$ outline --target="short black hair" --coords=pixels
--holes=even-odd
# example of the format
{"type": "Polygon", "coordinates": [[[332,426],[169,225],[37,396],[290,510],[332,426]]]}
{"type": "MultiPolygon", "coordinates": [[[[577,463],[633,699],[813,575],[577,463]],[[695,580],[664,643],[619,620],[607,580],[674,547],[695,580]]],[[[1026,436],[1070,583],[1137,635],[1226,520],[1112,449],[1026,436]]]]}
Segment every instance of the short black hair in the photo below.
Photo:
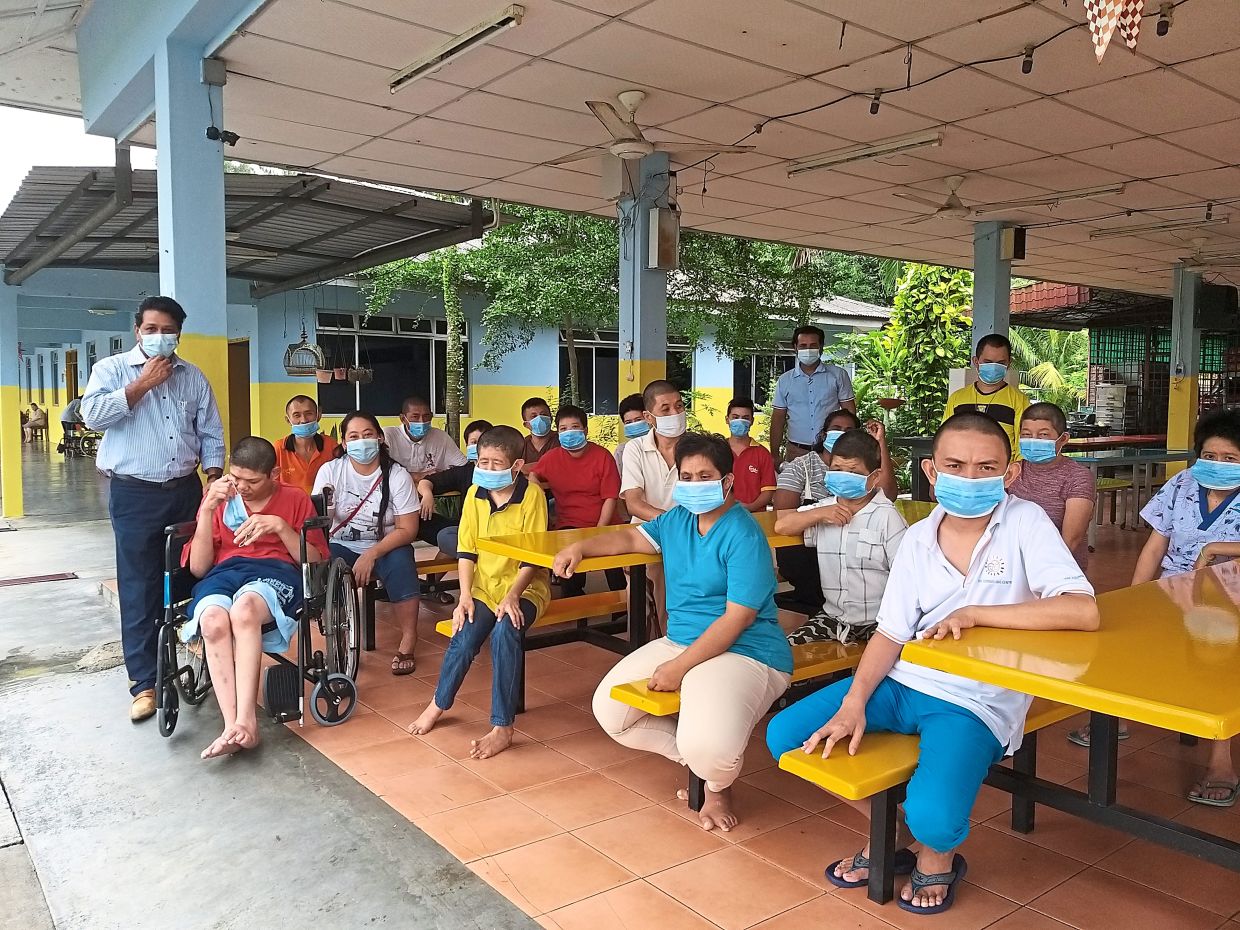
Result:
{"type": "Polygon", "coordinates": [[[286,403],[285,411],[287,413],[289,409],[294,402],[308,402],[314,405],[317,410],[318,408],[318,402],[313,398],[304,394],[298,394],[290,398],[286,403]]]}
{"type": "Polygon", "coordinates": [[[751,415],[754,414],[756,408],[753,399],[746,397],[734,397],[729,402],[724,415],[729,414],[735,408],[747,409],[751,415]]]}
{"type": "Polygon", "coordinates": [[[996,348],[1005,350],[1010,357],[1012,354],[1012,345],[1008,337],[997,333],[993,333],[983,336],[978,340],[974,354],[975,358],[979,356],[984,349],[989,348],[996,348]]]}
{"type": "Polygon", "coordinates": [[[800,335],[814,335],[818,337],[820,347],[825,347],[825,342],[826,334],[821,328],[811,325],[805,325],[797,328],[793,331],[791,340],[794,347],[798,338],[800,335]]]}
{"type": "Polygon", "coordinates": [[[491,429],[494,426],[487,420],[480,419],[471,422],[466,426],[461,436],[466,438],[473,433],[480,430],[484,432],[491,429]]]}
{"type": "Polygon", "coordinates": [[[1232,406],[1214,410],[1201,417],[1194,430],[1194,449],[1197,455],[1201,455],[1205,441],[1214,438],[1224,439],[1240,449],[1240,407],[1232,406]]]}
{"type": "Polygon", "coordinates": [[[412,407],[419,406],[424,406],[433,413],[433,409],[427,399],[421,395],[414,394],[407,397],[402,401],[401,412],[404,413],[412,407]]]}
{"type": "Polygon", "coordinates": [[[639,393],[634,393],[625,397],[619,404],[618,415],[622,421],[626,414],[633,412],[643,413],[645,409],[643,395],[639,393]]]}
{"type": "Polygon", "coordinates": [[[483,448],[496,449],[506,454],[511,463],[521,458],[524,448],[524,439],[520,432],[510,426],[500,425],[491,427],[480,437],[477,444],[480,454],[483,448]]]}
{"type": "Polygon", "coordinates": [[[269,474],[275,469],[277,461],[276,452],[271,443],[262,437],[254,436],[247,436],[238,441],[231,451],[229,465],[265,474],[269,474]]]}
{"type": "Polygon", "coordinates": [[[986,414],[969,411],[954,414],[941,424],[934,434],[932,448],[932,455],[936,452],[941,437],[949,433],[958,432],[971,432],[984,434],[999,439],[1003,444],[1009,463],[1012,455],[1011,442],[1006,432],[998,422],[986,414]]]}
{"type": "Polygon", "coordinates": [[[584,428],[588,429],[588,415],[585,410],[578,406],[570,404],[564,404],[559,407],[556,414],[556,421],[557,427],[562,420],[566,418],[574,418],[579,420],[584,428]]]}
{"type": "Polygon", "coordinates": [[[650,411],[658,397],[668,394],[680,394],[679,388],[668,380],[660,379],[648,383],[642,393],[644,411],[650,411]]]}
{"type": "Polygon", "coordinates": [[[182,328],[187,315],[179,303],[173,298],[164,296],[154,295],[146,298],[141,302],[135,314],[135,327],[140,329],[146,311],[155,311],[169,315],[176,321],[178,329],[182,328]]]}
{"type": "Polygon", "coordinates": [[[862,425],[860,419],[854,412],[845,408],[840,408],[828,414],[824,420],[823,431],[825,433],[828,424],[834,419],[842,417],[849,419],[852,424],[851,429],[859,429],[862,425]]]}
{"type": "Polygon", "coordinates": [[[1046,421],[1051,423],[1052,427],[1056,430],[1057,435],[1062,435],[1067,429],[1067,418],[1062,408],[1051,402],[1042,401],[1030,405],[1021,416],[1021,423],[1030,420],[1046,421]]]}
{"type": "Polygon", "coordinates": [[[881,464],[881,451],[878,441],[864,429],[855,428],[845,431],[836,441],[831,452],[833,460],[839,458],[858,459],[872,472],[877,470],[881,464]]]}
{"type": "Polygon", "coordinates": [[[733,473],[734,467],[734,456],[728,443],[723,437],[712,433],[689,432],[682,435],[675,445],[675,461],[677,469],[681,467],[683,460],[693,456],[705,456],[719,471],[721,476],[733,473]]]}
{"type": "Polygon", "coordinates": [[[550,405],[544,398],[538,397],[531,397],[524,402],[521,407],[521,415],[523,420],[526,419],[526,411],[532,408],[540,408],[545,407],[550,414],[550,405]]]}

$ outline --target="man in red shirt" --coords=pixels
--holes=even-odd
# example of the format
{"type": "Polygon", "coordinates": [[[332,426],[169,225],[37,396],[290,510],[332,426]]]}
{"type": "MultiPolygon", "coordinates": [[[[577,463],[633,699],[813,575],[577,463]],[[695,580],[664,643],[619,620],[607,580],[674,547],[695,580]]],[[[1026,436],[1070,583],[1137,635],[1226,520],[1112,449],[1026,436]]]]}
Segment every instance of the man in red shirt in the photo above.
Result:
{"type": "MultiPolygon", "coordinates": [[[[530,473],[530,477],[555,498],[555,529],[582,528],[616,524],[620,482],[619,472],[613,455],[604,448],[588,440],[588,419],[585,410],[573,405],[561,405],[556,415],[559,445],[545,451],[530,473]]],[[[584,593],[585,575],[576,574],[560,583],[564,597],[584,593]]],[[[612,569],[605,572],[610,590],[622,590],[625,582],[622,570],[612,569]]]]}
{"type": "MultiPolygon", "coordinates": [[[[250,436],[239,441],[230,454],[229,473],[211,484],[198,511],[196,531],[185,552],[189,570],[201,580],[194,586],[189,620],[181,633],[187,640],[199,633],[205,643],[207,661],[224,723],[222,734],[202,752],[202,759],[232,754],[259,744],[256,707],[262,652],[285,652],[289,647],[303,595],[300,567],[300,532],[305,521],[316,516],[312,502],[304,490],[279,483],[274,446],[265,439],[250,436]]],[[[310,533],[307,557],[312,562],[327,558],[328,547],[321,530],[310,533]]]]}
{"type": "Polygon", "coordinates": [[[733,495],[750,512],[765,511],[770,504],[776,487],[776,472],[773,457],[765,447],[754,442],[749,435],[754,422],[755,408],[754,402],[748,398],[734,398],[729,403],[726,416],[729,429],[728,442],[735,458],[733,495]]]}

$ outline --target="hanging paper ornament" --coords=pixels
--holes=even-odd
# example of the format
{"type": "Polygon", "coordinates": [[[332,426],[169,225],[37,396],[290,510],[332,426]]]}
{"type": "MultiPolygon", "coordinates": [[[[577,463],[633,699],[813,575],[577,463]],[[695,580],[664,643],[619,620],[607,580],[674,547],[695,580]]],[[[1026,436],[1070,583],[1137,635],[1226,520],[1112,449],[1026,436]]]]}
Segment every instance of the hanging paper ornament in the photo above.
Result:
{"type": "Polygon", "coordinates": [[[1128,48],[1135,49],[1138,38],[1145,0],[1084,0],[1084,6],[1092,37],[1097,61],[1101,62],[1114,32],[1118,29],[1128,48]]]}

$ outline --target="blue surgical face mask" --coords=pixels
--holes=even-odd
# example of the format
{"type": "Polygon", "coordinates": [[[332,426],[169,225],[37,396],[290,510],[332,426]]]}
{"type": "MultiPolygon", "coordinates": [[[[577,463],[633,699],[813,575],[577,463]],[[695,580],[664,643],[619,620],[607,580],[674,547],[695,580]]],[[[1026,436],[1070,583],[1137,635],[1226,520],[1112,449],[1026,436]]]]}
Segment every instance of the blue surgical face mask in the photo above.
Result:
{"type": "Polygon", "coordinates": [[[1201,485],[1212,490],[1232,490],[1240,486],[1240,463],[1227,462],[1198,458],[1191,468],[1192,477],[1201,485]]]}
{"type": "Polygon", "coordinates": [[[531,434],[537,437],[542,437],[547,435],[550,431],[552,422],[550,416],[546,415],[538,415],[529,422],[529,427],[531,434]]]}
{"type": "Polygon", "coordinates": [[[371,463],[378,457],[380,444],[377,438],[364,438],[347,441],[345,445],[346,454],[354,461],[363,465],[371,463]]]}
{"type": "Polygon", "coordinates": [[[476,466],[473,473],[472,484],[487,490],[502,490],[513,484],[514,478],[512,469],[491,470],[476,466]]]}
{"type": "Polygon", "coordinates": [[[291,431],[294,436],[298,438],[309,438],[314,436],[319,432],[320,428],[318,421],[291,424],[291,431]]]}
{"type": "Polygon", "coordinates": [[[235,532],[247,520],[249,515],[239,494],[234,494],[226,503],[222,519],[226,527],[235,532]]]}
{"type": "Polygon", "coordinates": [[[992,512],[1004,499],[1006,493],[1003,475],[981,478],[968,478],[939,472],[936,476],[934,491],[938,503],[950,514],[958,517],[973,518],[984,516],[992,512]]]}
{"type": "Polygon", "coordinates": [[[753,425],[751,421],[740,419],[733,419],[728,422],[729,429],[732,436],[737,437],[741,437],[748,436],[753,425]]]}
{"type": "Polygon", "coordinates": [[[1024,459],[1033,463],[1043,463],[1051,461],[1057,456],[1056,440],[1029,438],[1020,438],[1019,443],[1019,449],[1024,459]]]}
{"type": "Polygon", "coordinates": [[[799,363],[807,366],[816,364],[821,361],[821,349],[817,348],[802,348],[797,350],[797,358],[799,363]]]}
{"type": "Polygon", "coordinates": [[[692,513],[700,515],[722,507],[726,498],[721,479],[710,481],[690,481],[678,480],[673,490],[673,499],[676,503],[692,513]]]}
{"type": "Polygon", "coordinates": [[[174,353],[179,343],[179,335],[173,334],[155,333],[157,334],[141,334],[140,339],[140,344],[143,352],[149,357],[154,357],[158,356],[168,358],[174,353]]]}
{"type": "Polygon", "coordinates": [[[828,492],[837,497],[847,499],[855,499],[863,497],[868,493],[868,476],[844,471],[827,471],[825,481],[828,492]]]}
{"type": "Polygon", "coordinates": [[[831,452],[836,442],[844,432],[843,430],[828,430],[825,434],[823,440],[823,447],[826,452],[831,452]]]}
{"type": "Polygon", "coordinates": [[[467,462],[476,462],[478,454],[477,449],[477,443],[467,444],[466,455],[467,462]]]}
{"type": "Polygon", "coordinates": [[[1005,379],[1007,372],[1007,366],[1000,363],[989,362],[979,364],[978,369],[979,380],[988,385],[995,385],[1000,383],[1005,379]]]}
{"type": "Polygon", "coordinates": [[[651,426],[643,419],[624,424],[623,430],[624,434],[627,439],[635,439],[640,438],[650,432],[651,426]]]}
{"type": "Polygon", "coordinates": [[[407,422],[406,427],[409,436],[415,440],[419,440],[426,436],[431,427],[431,423],[421,422],[407,422]]]}
{"type": "Polygon", "coordinates": [[[584,431],[575,429],[571,430],[562,430],[558,433],[560,445],[567,450],[574,451],[582,448],[586,445],[587,439],[584,431]]]}

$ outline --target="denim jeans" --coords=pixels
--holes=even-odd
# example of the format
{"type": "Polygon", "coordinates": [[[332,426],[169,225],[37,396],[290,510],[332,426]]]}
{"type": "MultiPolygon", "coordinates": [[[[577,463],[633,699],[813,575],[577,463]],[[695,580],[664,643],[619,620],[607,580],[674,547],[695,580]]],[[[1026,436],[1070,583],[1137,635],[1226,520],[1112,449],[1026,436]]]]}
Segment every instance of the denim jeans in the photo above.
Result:
{"type": "Polygon", "coordinates": [[[536,618],[536,607],[532,602],[522,599],[520,605],[523,623],[520,631],[506,618],[499,623],[490,607],[475,598],[473,622],[467,622],[452,638],[443,660],[434,697],[435,705],[445,711],[450,709],[465,677],[486,639],[490,634],[493,671],[491,713],[492,726],[512,726],[523,682],[524,653],[524,631],[536,618]]]}

